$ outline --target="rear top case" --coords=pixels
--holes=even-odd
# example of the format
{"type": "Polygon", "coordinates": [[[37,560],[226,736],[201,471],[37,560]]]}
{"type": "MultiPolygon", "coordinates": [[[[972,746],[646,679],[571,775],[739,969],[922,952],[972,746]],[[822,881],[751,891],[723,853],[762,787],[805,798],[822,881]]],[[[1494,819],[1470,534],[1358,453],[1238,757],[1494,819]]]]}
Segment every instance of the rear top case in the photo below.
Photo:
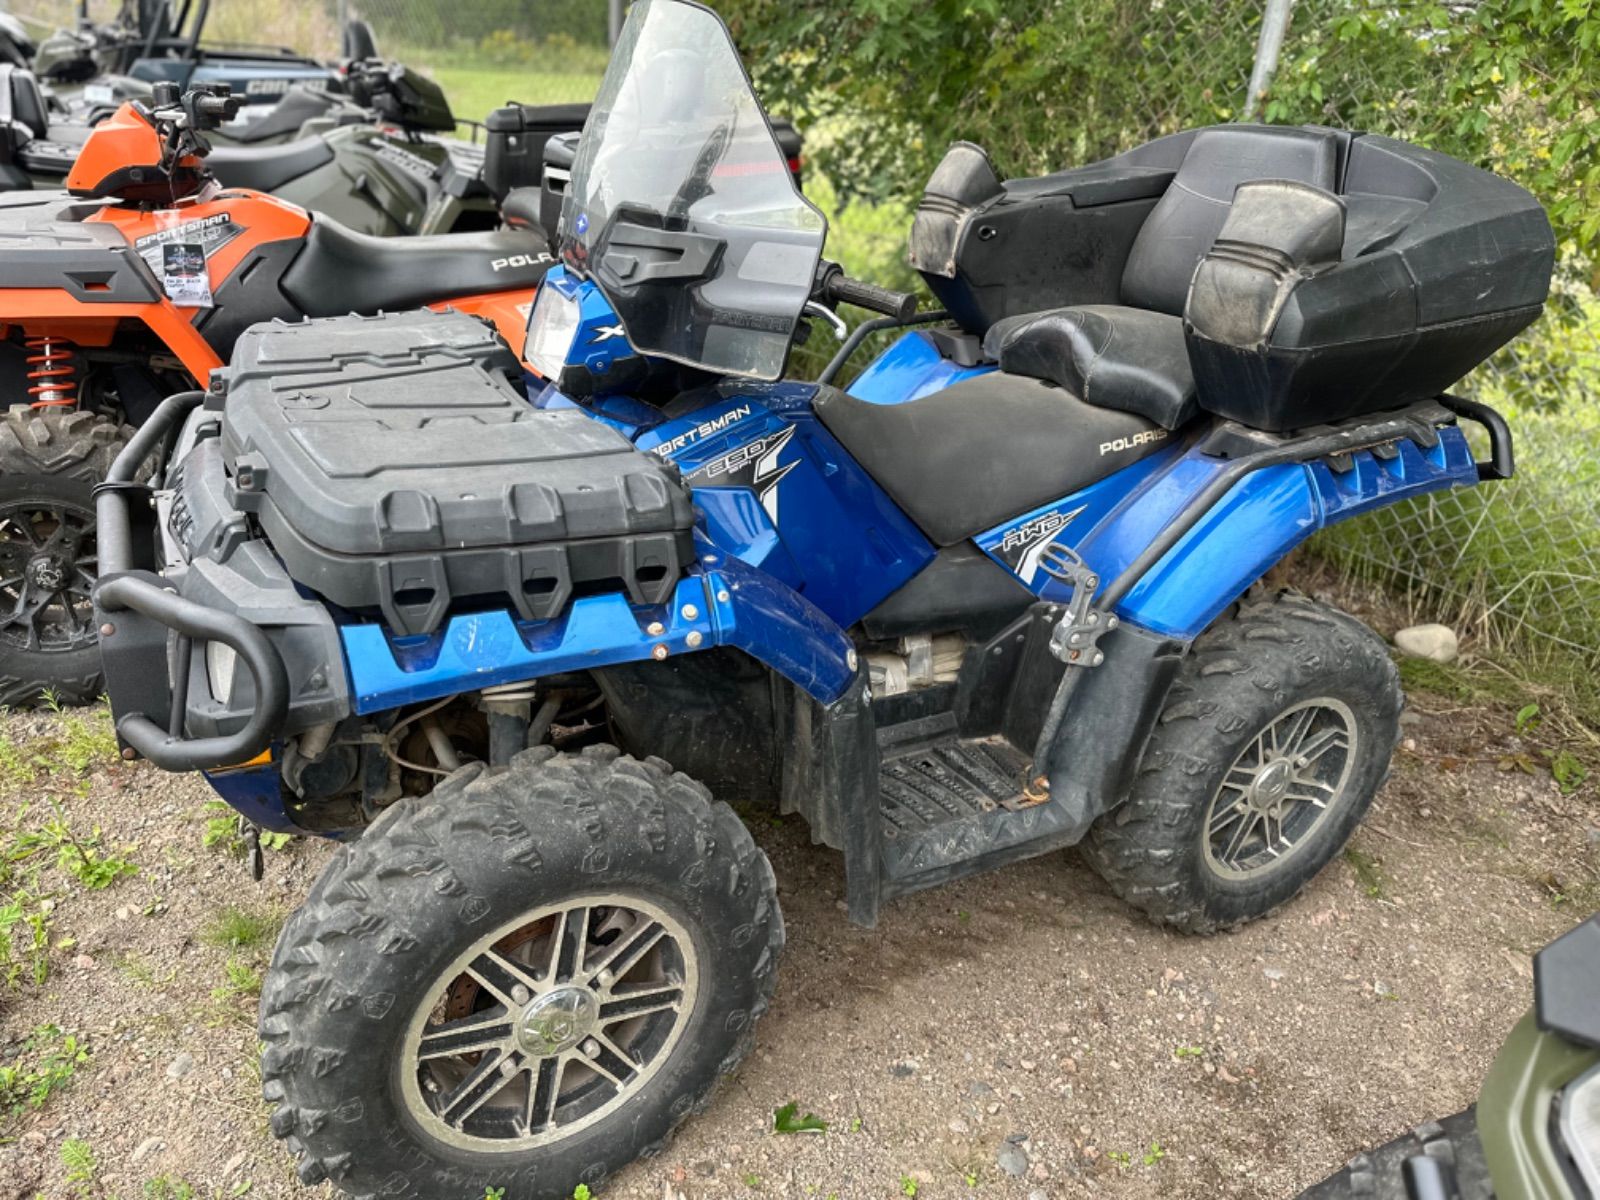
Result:
{"type": "Polygon", "coordinates": [[[233,506],[254,515],[294,579],[347,610],[377,611],[396,634],[430,634],[450,612],[472,607],[511,607],[530,622],[558,616],[574,592],[623,590],[638,606],[665,602],[692,553],[692,507],[674,466],[638,452],[618,433],[576,411],[537,412],[508,380],[521,372],[516,359],[485,324],[462,313],[415,313],[257,325],[242,335],[225,378],[223,445],[233,506]]]}

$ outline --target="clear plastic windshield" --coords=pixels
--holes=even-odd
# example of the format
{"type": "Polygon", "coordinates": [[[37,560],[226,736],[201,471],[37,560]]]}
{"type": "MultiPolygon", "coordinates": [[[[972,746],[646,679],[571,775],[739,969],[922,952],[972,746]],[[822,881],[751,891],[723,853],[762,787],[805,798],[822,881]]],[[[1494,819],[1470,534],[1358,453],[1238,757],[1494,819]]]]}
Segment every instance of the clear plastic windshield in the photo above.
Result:
{"type": "Polygon", "coordinates": [[[722,20],[709,9],[679,0],[643,0],[632,7],[578,147],[558,232],[564,262],[597,282],[618,313],[631,343],[639,351],[724,373],[778,379],[816,270],[826,233],[826,220],[798,191],[722,20]]]}

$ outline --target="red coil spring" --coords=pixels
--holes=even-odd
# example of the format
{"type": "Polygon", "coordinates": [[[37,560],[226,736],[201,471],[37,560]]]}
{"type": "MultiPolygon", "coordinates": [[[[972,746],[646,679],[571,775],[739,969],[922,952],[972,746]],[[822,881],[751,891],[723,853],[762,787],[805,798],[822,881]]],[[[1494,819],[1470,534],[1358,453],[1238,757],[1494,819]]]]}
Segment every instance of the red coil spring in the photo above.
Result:
{"type": "Polygon", "coordinates": [[[71,407],[76,403],[76,348],[71,341],[47,335],[26,338],[28,393],[32,408],[71,407]]]}

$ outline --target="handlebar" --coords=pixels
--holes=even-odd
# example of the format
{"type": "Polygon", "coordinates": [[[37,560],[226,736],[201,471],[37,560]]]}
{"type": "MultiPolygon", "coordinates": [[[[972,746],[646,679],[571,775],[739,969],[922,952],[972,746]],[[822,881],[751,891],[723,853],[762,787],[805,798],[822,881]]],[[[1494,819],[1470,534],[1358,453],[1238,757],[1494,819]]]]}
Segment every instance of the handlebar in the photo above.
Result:
{"type": "Polygon", "coordinates": [[[848,277],[837,263],[825,262],[820,264],[812,298],[825,303],[846,303],[891,317],[902,322],[907,321],[915,314],[918,302],[915,296],[848,277]]]}

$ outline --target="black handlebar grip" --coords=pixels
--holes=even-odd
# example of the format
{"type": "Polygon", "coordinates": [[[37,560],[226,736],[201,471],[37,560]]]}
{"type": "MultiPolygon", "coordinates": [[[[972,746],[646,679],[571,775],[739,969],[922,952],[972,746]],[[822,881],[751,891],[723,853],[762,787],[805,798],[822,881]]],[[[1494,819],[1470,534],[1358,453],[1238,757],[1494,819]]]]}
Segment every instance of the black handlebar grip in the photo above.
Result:
{"type": "Polygon", "coordinates": [[[902,322],[910,319],[916,313],[917,301],[915,296],[850,278],[841,272],[830,274],[827,285],[828,298],[835,302],[849,304],[883,314],[902,322]]]}

